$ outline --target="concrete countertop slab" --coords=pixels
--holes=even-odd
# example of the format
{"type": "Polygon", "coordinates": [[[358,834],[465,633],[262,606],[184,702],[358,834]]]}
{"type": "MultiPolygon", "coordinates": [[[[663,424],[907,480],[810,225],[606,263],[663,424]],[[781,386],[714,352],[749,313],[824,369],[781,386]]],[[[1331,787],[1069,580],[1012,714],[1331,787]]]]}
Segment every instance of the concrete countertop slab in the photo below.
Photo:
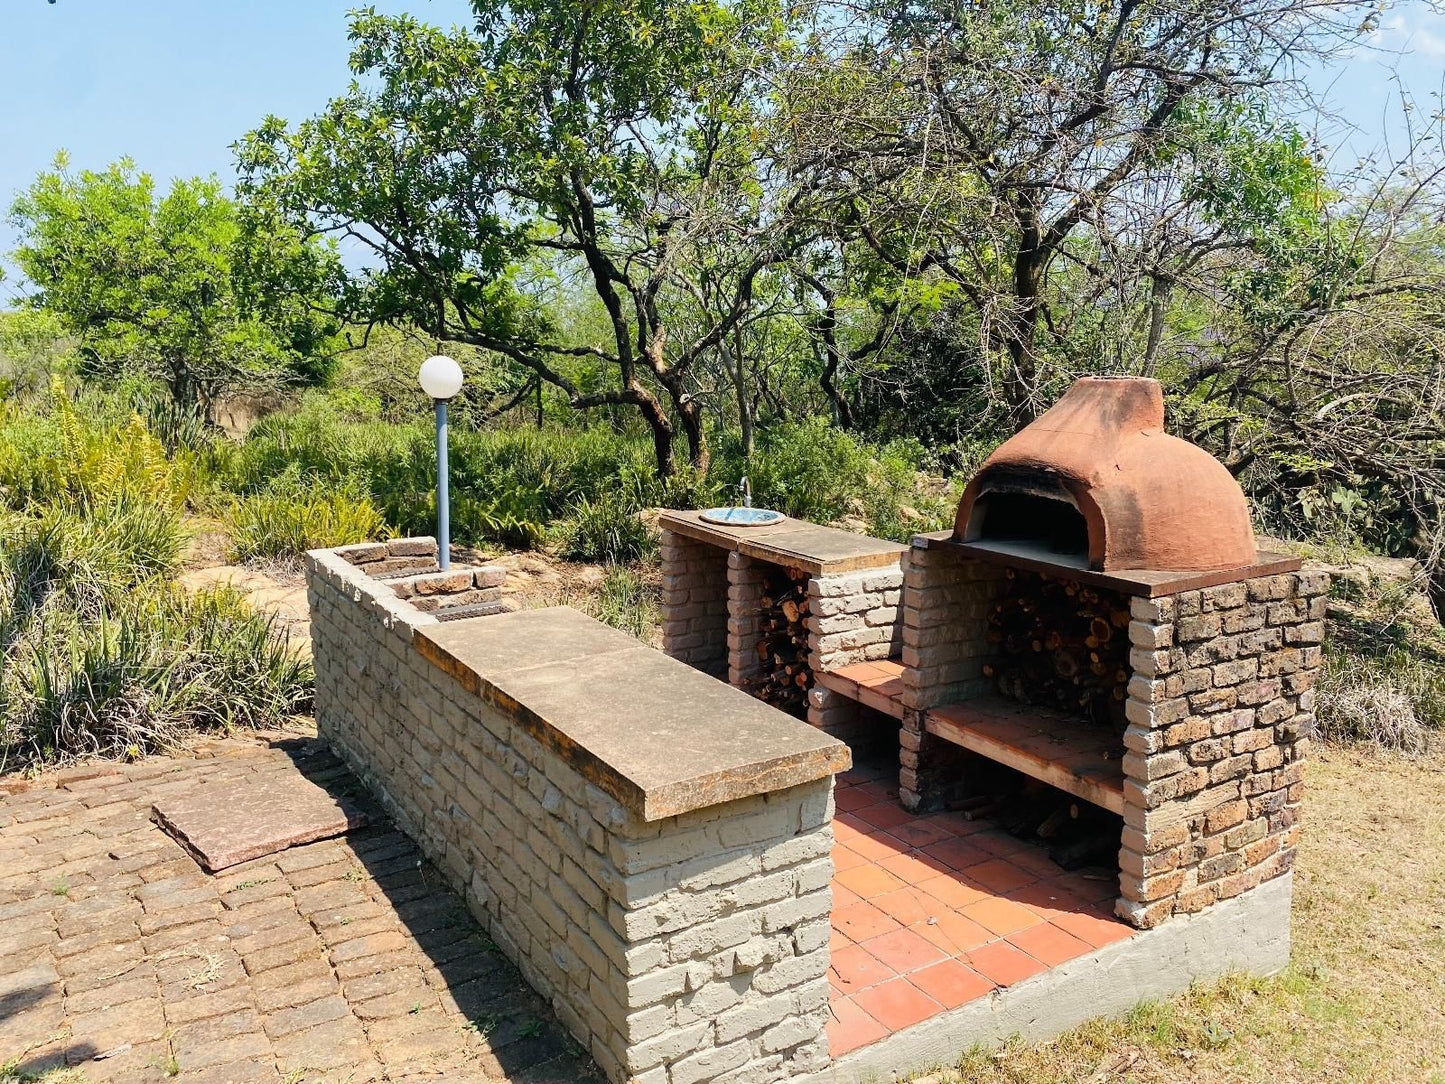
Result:
{"type": "Polygon", "coordinates": [[[851,766],[849,747],[818,730],[569,607],[521,611],[417,629],[412,642],[421,654],[519,725],[643,820],[651,821],[816,780],[851,766]]]}
{"type": "Polygon", "coordinates": [[[1299,557],[1259,550],[1254,564],[1237,568],[1201,571],[1178,571],[1147,569],[1122,569],[1103,572],[1087,567],[1086,561],[1078,556],[1045,553],[1036,546],[1003,542],[960,542],[948,531],[914,535],[913,546],[924,549],[944,549],[1003,565],[1047,574],[1140,597],[1153,598],[1300,570],[1303,564],[1299,557]]]}
{"type": "Polygon", "coordinates": [[[723,525],[703,521],[698,511],[664,511],[658,521],[662,528],[764,561],[800,568],[814,575],[834,574],[896,566],[907,549],[904,545],[788,517],[774,525],[751,527],[723,525]]]}

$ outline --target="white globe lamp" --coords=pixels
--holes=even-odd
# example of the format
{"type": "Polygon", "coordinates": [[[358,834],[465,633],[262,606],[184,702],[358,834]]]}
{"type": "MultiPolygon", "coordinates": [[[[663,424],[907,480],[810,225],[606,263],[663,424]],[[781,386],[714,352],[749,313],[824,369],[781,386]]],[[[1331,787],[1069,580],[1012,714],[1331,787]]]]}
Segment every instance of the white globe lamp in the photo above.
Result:
{"type": "Polygon", "coordinates": [[[419,368],[418,379],[424,392],[434,400],[435,413],[438,475],[437,486],[437,535],[439,568],[446,571],[450,565],[449,514],[449,488],[447,444],[447,401],[459,392],[463,383],[463,372],[460,365],[452,358],[442,355],[435,355],[426,359],[419,368]]]}
{"type": "Polygon", "coordinates": [[[425,393],[435,400],[449,400],[459,392],[463,383],[463,372],[460,365],[452,358],[442,355],[428,357],[422,364],[418,373],[418,380],[425,393]]]}

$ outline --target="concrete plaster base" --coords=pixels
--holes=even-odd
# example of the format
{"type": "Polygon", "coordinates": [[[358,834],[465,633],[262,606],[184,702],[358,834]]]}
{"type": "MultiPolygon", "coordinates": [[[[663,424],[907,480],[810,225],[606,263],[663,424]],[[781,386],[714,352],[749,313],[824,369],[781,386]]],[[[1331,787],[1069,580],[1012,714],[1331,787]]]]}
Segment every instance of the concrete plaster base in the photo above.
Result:
{"type": "Polygon", "coordinates": [[[1046,1039],[1094,1018],[1124,1012],[1141,1002],[1178,993],[1197,980],[1215,978],[1236,970],[1264,976],[1281,970],[1289,961],[1292,876],[1287,874],[1196,915],[1176,917],[1159,926],[1053,968],[1020,983],[934,1017],[846,1055],[824,1072],[805,1078],[808,1084],[860,1084],[901,1079],[907,1075],[949,1065],[974,1045],[994,1046],[1017,1034],[1028,1040],[1046,1039]]]}

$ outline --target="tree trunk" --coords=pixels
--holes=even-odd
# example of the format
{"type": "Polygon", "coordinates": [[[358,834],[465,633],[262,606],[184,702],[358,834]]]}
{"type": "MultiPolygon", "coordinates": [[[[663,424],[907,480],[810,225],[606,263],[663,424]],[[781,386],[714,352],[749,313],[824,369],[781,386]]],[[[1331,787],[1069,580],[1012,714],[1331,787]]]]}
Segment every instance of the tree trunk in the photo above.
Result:
{"type": "Polygon", "coordinates": [[[750,463],[754,448],[753,416],[752,407],[747,388],[742,331],[740,327],[734,329],[733,344],[733,375],[739,415],[742,442],[745,461],[750,463]]]}
{"type": "Polygon", "coordinates": [[[634,384],[629,390],[632,394],[640,412],[648,424],[652,432],[657,470],[659,478],[669,478],[674,474],[675,468],[673,457],[674,428],[671,422],[658,400],[640,385],[634,384]]]}
{"type": "Polygon", "coordinates": [[[688,443],[690,465],[700,477],[706,476],[710,465],[710,450],[707,440],[704,420],[701,408],[696,400],[683,397],[676,397],[675,402],[685,437],[688,443]]]}

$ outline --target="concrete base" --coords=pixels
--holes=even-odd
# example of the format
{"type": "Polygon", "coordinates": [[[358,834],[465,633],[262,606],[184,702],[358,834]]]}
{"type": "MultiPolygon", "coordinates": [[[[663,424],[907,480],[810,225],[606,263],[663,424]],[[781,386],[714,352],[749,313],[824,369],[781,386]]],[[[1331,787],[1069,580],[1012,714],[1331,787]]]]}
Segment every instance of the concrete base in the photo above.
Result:
{"type": "Polygon", "coordinates": [[[1287,874],[1198,914],[1176,917],[1157,927],[1051,969],[1025,981],[932,1018],[844,1056],[825,1071],[803,1079],[812,1084],[861,1084],[902,1079],[906,1075],[950,1065],[963,1053],[977,1045],[998,1045],[1016,1034],[1028,1040],[1047,1039],[1093,1018],[1125,1012],[1140,1002],[1176,994],[1195,981],[1240,971],[1264,975],[1282,970],[1289,961],[1292,877],[1287,874]]]}

